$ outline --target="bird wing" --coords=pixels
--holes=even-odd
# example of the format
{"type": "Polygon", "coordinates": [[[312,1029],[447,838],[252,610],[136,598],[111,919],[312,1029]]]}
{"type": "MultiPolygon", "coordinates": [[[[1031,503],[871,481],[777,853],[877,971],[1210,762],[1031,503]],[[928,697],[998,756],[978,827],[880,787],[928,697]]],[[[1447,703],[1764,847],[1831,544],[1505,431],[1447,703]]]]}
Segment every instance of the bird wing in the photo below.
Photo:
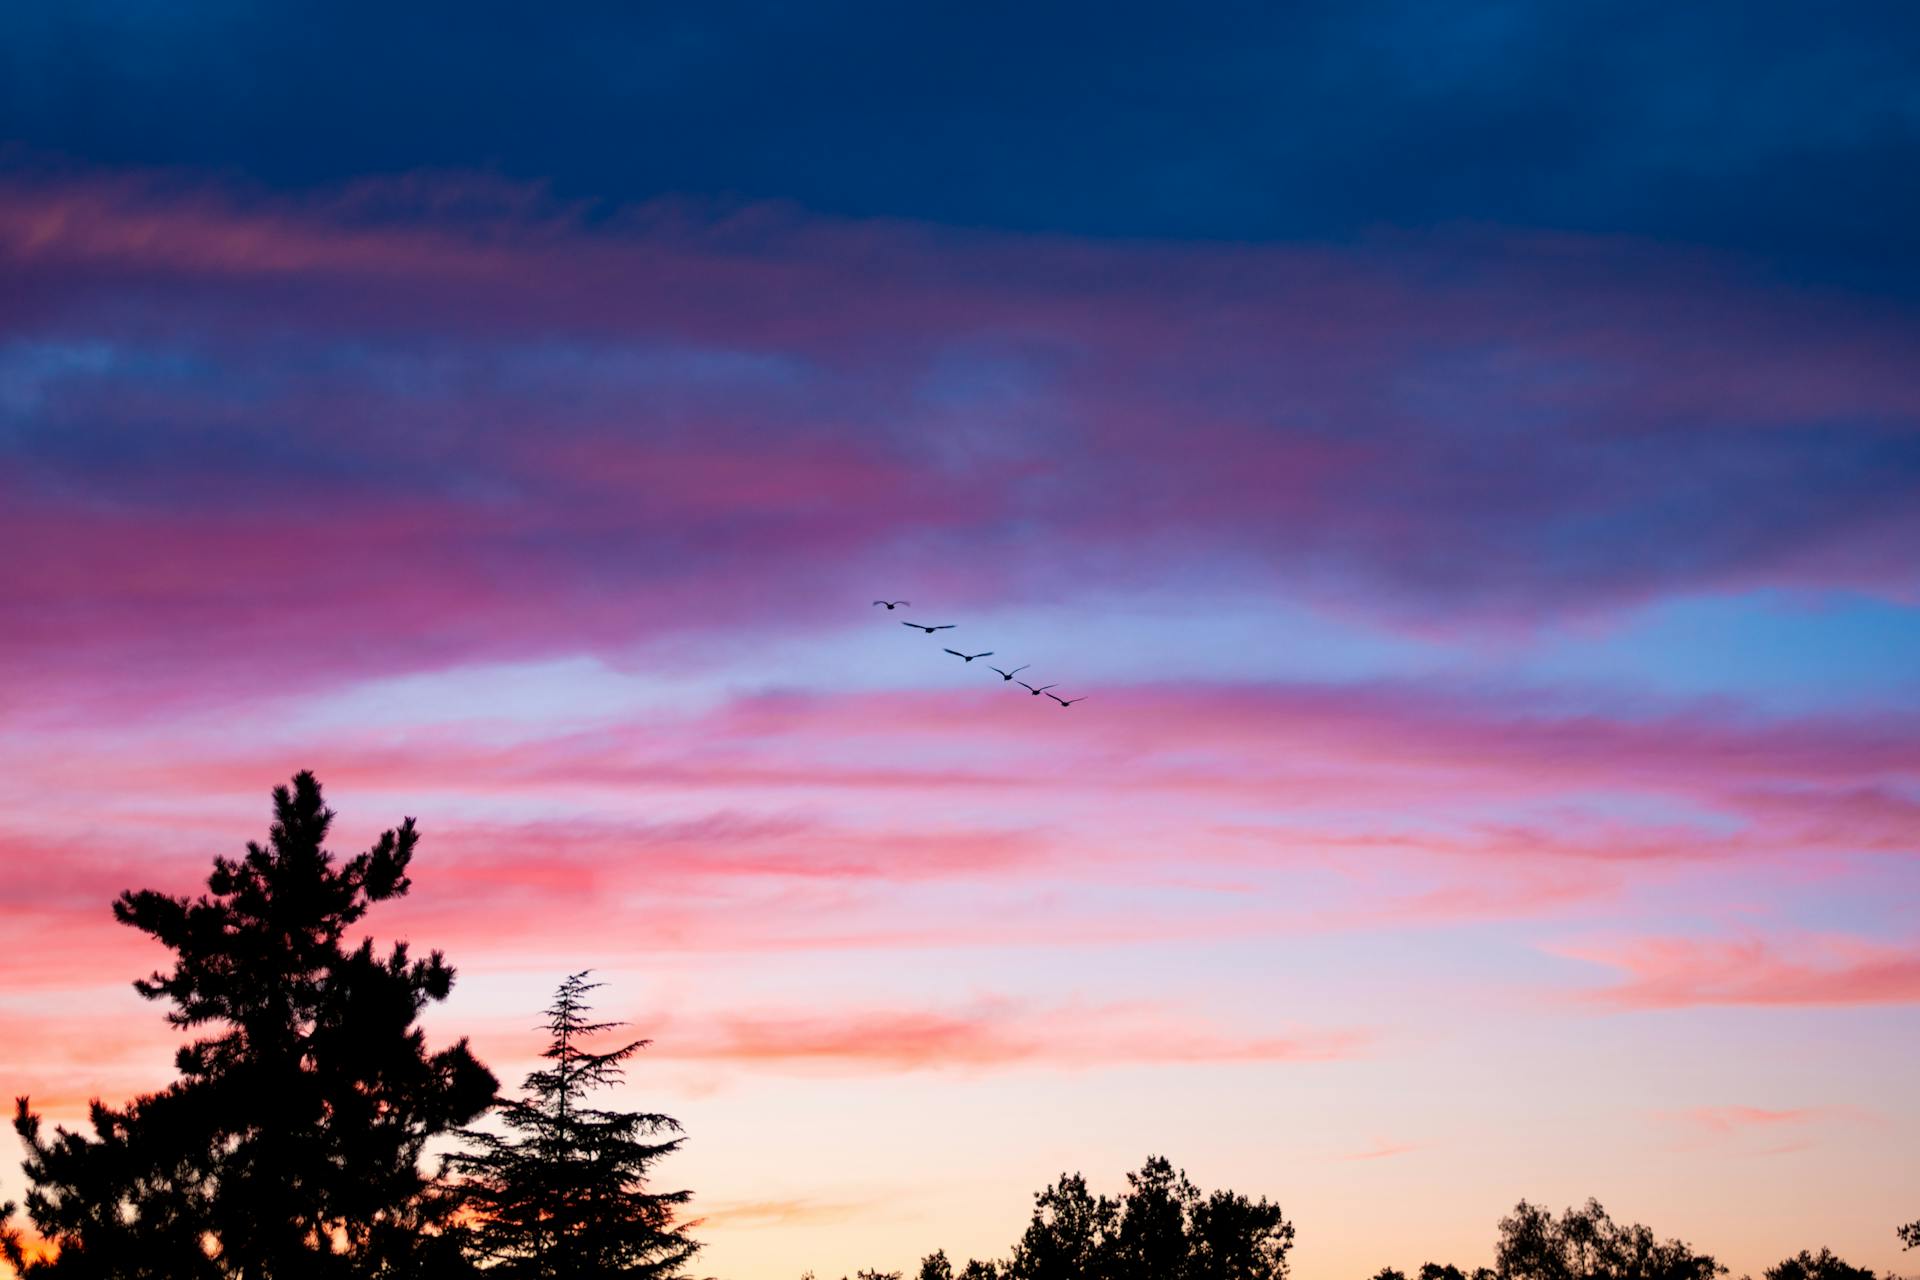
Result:
{"type": "Polygon", "coordinates": [[[1023,665],[1014,669],[1012,673],[1004,673],[1010,675],[1019,671],[1027,669],[1032,665],[1030,664],[1023,664],[1023,665]]]}
{"type": "Polygon", "coordinates": [[[968,656],[950,648],[947,648],[942,651],[965,658],[968,656]]]}
{"type": "Polygon", "coordinates": [[[958,624],[940,624],[932,628],[936,630],[941,629],[953,629],[958,624]]]}
{"type": "MultiPolygon", "coordinates": [[[[1034,692],[1043,692],[1052,688],[1057,687],[1057,683],[1036,688],[1034,692]]],[[[1031,688],[1033,686],[1027,686],[1031,688]]]]}
{"type": "Polygon", "coordinates": [[[1021,683],[1024,688],[1037,692],[1032,686],[1023,681],[1014,681],[1017,683],[1021,683]]]}
{"type": "Polygon", "coordinates": [[[899,624],[918,629],[925,629],[922,625],[908,621],[902,620],[899,624]]]}
{"type": "Polygon", "coordinates": [[[972,658],[982,658],[988,656],[993,656],[993,651],[986,651],[979,654],[971,655],[972,658]]]}

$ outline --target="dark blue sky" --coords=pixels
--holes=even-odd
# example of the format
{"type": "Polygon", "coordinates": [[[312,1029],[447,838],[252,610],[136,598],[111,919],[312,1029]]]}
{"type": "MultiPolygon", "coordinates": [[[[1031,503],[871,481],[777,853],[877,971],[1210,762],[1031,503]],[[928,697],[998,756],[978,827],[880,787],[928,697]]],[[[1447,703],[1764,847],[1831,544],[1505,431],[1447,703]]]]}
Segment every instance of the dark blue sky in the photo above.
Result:
{"type": "Polygon", "coordinates": [[[1615,233],[1730,248],[1786,276],[1904,294],[1920,287],[1920,6],[1889,4],[1821,6],[1758,3],[1158,5],[847,4],[280,5],[73,0],[0,12],[0,127],[16,164],[184,167],[283,189],[419,168],[477,169],[552,182],[559,194],[625,204],[663,195],[791,201],[816,212],[1086,235],[1177,239],[1342,240],[1379,228],[1475,223],[1615,233]]]}

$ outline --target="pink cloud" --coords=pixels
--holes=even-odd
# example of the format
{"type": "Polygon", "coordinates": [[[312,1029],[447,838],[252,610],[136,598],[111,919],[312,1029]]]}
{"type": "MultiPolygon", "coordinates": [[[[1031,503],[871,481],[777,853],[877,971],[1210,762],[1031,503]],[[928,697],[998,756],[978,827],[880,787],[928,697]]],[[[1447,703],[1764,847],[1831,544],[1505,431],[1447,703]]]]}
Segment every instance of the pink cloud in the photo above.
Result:
{"type": "Polygon", "coordinates": [[[790,1197],[704,1202],[696,1206],[698,1226],[723,1228],[729,1231],[808,1224],[838,1223],[861,1218],[894,1201],[877,1199],[831,1200],[807,1197],[790,1197]]]}
{"type": "Polygon", "coordinates": [[[728,1016],[685,1023],[670,1019],[650,1020],[656,1039],[650,1052],[664,1059],[804,1071],[904,1072],[948,1069],[981,1070],[1028,1066],[1091,1068],[1116,1065],[1331,1061],[1357,1056],[1371,1038],[1357,1031],[1311,1031],[1275,1037],[1228,1034],[1142,1006],[1067,1006],[1044,1009],[991,1000],[957,1012],[890,1010],[728,1016]]]}
{"type": "Polygon", "coordinates": [[[1715,1005],[1769,1007],[1878,1005],[1920,1003],[1920,947],[1830,936],[1780,944],[1761,939],[1727,940],[1648,938],[1610,946],[1556,948],[1558,953],[1620,970],[1625,977],[1615,985],[1587,993],[1583,999],[1615,1008],[1647,1010],[1715,1005]]]}
{"type": "MultiPolygon", "coordinates": [[[[343,785],[388,789],[489,790],[500,786],[914,789],[1104,789],[1144,786],[1167,792],[1266,794],[1279,804],[1337,793],[1352,803],[1458,796],[1464,783],[1488,798],[1551,798],[1586,789],[1671,795],[1770,821],[1801,811],[1789,841],[1830,832],[1844,845],[1864,838],[1894,848],[1905,801],[1886,790],[1862,790],[1866,780],[1904,784],[1920,776],[1920,736],[1907,716],[1872,713],[1760,717],[1724,707],[1652,702],[1607,714],[1535,694],[1525,712],[1507,690],[1462,697],[1393,681],[1343,684],[1111,684],[1100,693],[1109,711],[1039,721],[984,693],[897,691],[860,697],[791,693],[745,696],[696,715],[664,716],[496,743],[476,742],[472,728],[413,727],[406,734],[226,752],[214,741],[164,760],[137,756],[122,763],[142,783],[251,795],[265,775],[311,763],[343,785]],[[929,764],[928,743],[938,743],[954,764],[929,764]]],[[[1703,835],[1682,825],[1617,822],[1577,837],[1542,827],[1485,824],[1456,846],[1485,852],[1546,851],[1628,860],[1663,856],[1670,846],[1699,844],[1703,835]]],[[[80,776],[69,762],[22,757],[22,768],[45,777],[80,776]]]]}
{"type": "Polygon", "coordinates": [[[1656,1121],[1678,1133],[1679,1139],[1670,1149],[1683,1152],[1716,1152],[1735,1151],[1748,1156],[1784,1155],[1808,1150],[1817,1146],[1814,1130],[1840,1120],[1859,1119],[1863,1113],[1853,1106],[1766,1108],[1742,1105],[1720,1105],[1654,1113],[1656,1121]]]}
{"type": "MultiPolygon", "coordinates": [[[[157,1007],[143,1006],[140,1017],[128,1017],[124,1008],[111,1012],[81,1012],[67,1002],[50,1009],[37,1000],[34,1007],[0,1009],[0,1045],[6,1046],[6,1097],[28,1096],[35,1111],[57,1122],[71,1122],[84,1117],[93,1098],[119,1104],[141,1093],[161,1088],[174,1078],[171,1058],[187,1036],[167,1026],[157,1007]]],[[[9,982],[8,989],[17,995],[22,989],[9,982]]]]}
{"type": "Polygon", "coordinates": [[[462,824],[441,834],[442,851],[466,883],[525,883],[528,869],[552,877],[556,887],[591,884],[617,874],[623,864],[642,864],[647,878],[674,882],[722,879],[910,881],[989,875],[1036,863],[1045,855],[1046,842],[1034,833],[1016,830],[958,830],[930,827],[909,832],[841,827],[800,819],[757,819],[725,812],[694,820],[669,823],[560,822],[521,824],[462,824]]]}
{"type": "Polygon", "coordinates": [[[1729,1135],[1755,1129],[1769,1129],[1804,1125],[1829,1114],[1826,1108],[1798,1108],[1772,1109],[1749,1106],[1730,1105],[1696,1107],[1679,1114],[1678,1120],[1716,1135],[1729,1135]]]}
{"type": "Polygon", "coordinates": [[[684,948],[947,944],[958,938],[1110,938],[1519,918],[1594,910],[1665,877],[1721,865],[1839,875],[1855,850],[1899,851],[1897,786],[1915,778],[1920,744],[1899,720],[1867,714],[1768,721],[1688,707],[1627,717],[1546,708],[1520,718],[1499,698],[1440,697],[1401,686],[1159,686],[1102,690],[1113,711],[1103,717],[1023,716],[1026,707],[972,694],[897,694],[849,701],[812,695],[749,696],[700,712],[498,739],[453,725],[233,752],[228,735],[171,737],[166,748],[0,749],[11,779],[42,796],[89,796],[102,775],[148,802],[125,812],[91,803],[88,836],[20,836],[0,854],[53,869],[21,891],[43,906],[87,915],[136,882],[196,888],[209,858],[251,832],[265,786],[311,764],[337,796],[403,797],[385,819],[421,811],[429,840],[419,876],[433,890],[403,907],[414,928],[535,944],[547,928],[514,900],[599,911],[642,894],[670,924],[656,938],[684,948]],[[1168,847],[1186,856],[1186,892],[1211,895],[1193,917],[1147,921],[1116,902],[1095,915],[1015,904],[1039,882],[1163,886],[1168,847]],[[933,880],[973,883],[1005,891],[982,921],[887,923],[882,894],[933,880]],[[1263,872],[1301,864],[1337,870],[1352,890],[1293,913],[1262,904],[1254,887],[1263,872]],[[1686,802],[1705,815],[1690,824],[1591,812],[1563,798],[1585,791],[1686,802]],[[523,804],[576,815],[532,822],[433,819],[507,793],[523,804]],[[1323,809],[1333,799],[1343,814],[1219,825],[1221,804],[1249,813],[1323,809]],[[697,794],[715,798],[703,815],[664,820],[641,817],[657,797],[680,814],[697,794]],[[1522,821],[1484,816],[1506,806],[1548,803],[1552,812],[1522,821]],[[963,822],[924,814],[958,812],[991,797],[993,818],[963,822]],[[959,764],[928,764],[926,741],[947,743],[959,764]],[[768,816],[768,804],[802,804],[810,816],[768,816]],[[1154,796],[1151,815],[1114,802],[1154,796]]]}

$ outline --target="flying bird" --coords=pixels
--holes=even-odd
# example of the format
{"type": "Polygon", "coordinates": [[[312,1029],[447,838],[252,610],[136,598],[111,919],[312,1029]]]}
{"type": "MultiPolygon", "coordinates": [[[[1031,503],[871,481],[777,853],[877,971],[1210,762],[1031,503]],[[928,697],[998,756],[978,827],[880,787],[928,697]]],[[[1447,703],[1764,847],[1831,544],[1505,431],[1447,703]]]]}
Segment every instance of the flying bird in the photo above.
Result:
{"type": "Polygon", "coordinates": [[[872,602],[874,606],[884,605],[890,612],[898,605],[910,605],[911,601],[901,600],[892,601],[884,600],[876,600],[872,602]]]}
{"type": "Polygon", "coordinates": [[[1048,694],[1048,696],[1058,703],[1064,708],[1068,707],[1079,701],[1086,700],[1087,694],[1073,699],[1064,699],[1060,698],[1056,695],[1048,694]]]}
{"type": "Polygon", "coordinates": [[[970,663],[976,658],[988,656],[992,656],[993,651],[987,651],[977,654],[967,654],[947,648],[944,651],[962,658],[965,662],[970,663]]]}
{"type": "Polygon", "coordinates": [[[1050,689],[1058,686],[1053,684],[1046,686],[1035,687],[1028,684],[1024,681],[1017,681],[1030,691],[1033,696],[1038,696],[1050,689]]]}
{"type": "Polygon", "coordinates": [[[1004,681],[1013,681],[1015,674],[1021,670],[1027,669],[1032,664],[1025,664],[1010,671],[1006,671],[990,665],[990,669],[1001,675],[1004,681]]]}
{"type": "Polygon", "coordinates": [[[930,625],[913,623],[908,621],[902,621],[901,625],[919,629],[931,635],[938,630],[945,629],[952,629],[958,624],[948,624],[930,625]]]}

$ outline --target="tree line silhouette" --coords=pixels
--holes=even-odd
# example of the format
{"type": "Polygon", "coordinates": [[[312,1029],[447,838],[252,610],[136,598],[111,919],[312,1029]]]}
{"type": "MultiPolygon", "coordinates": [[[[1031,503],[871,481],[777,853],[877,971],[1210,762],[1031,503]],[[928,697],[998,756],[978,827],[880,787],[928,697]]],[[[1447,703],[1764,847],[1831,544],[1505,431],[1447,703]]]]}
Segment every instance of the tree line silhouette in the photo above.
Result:
{"type": "MultiPolygon", "coordinates": [[[[1068,1175],[1036,1196],[1033,1219],[1005,1262],[970,1261],[957,1271],[943,1250],[925,1257],[910,1280],[1277,1280],[1286,1276],[1295,1230],[1275,1206],[1222,1191],[1203,1198],[1182,1173],[1157,1155],[1127,1177],[1127,1191],[1117,1199],[1090,1196],[1080,1175],[1068,1175]]],[[[1596,1200],[1558,1216],[1523,1200],[1499,1223],[1493,1264],[1464,1271],[1452,1264],[1425,1263],[1412,1280],[1714,1280],[1729,1270],[1712,1256],[1678,1240],[1661,1240],[1645,1225],[1615,1223],[1596,1200]]],[[[1824,1247],[1817,1254],[1805,1250],[1763,1271],[1763,1280],[1894,1280],[1846,1262],[1824,1247]]],[[[909,1280],[905,1273],[868,1270],[841,1280],[909,1280]]],[[[1906,1248],[1920,1248],[1920,1222],[1897,1229],[1906,1248]]],[[[1410,1280],[1405,1272],[1387,1266],[1368,1280],[1410,1280]]]]}
{"type": "MultiPolygon", "coordinates": [[[[682,1277],[700,1247],[683,1212],[691,1193],[652,1190],[652,1169],[684,1141],[670,1116],[593,1107],[589,1095],[616,1082],[644,1039],[596,1050],[589,1043],[620,1024],[590,1020],[588,973],[568,975],[545,1012],[545,1065],[526,1076],[520,1097],[506,1097],[465,1041],[430,1051],[418,1018],[449,995],[456,975],[439,951],[417,959],[403,942],[383,952],[347,936],[374,904],[406,895],[418,834],[411,817],[343,864],[323,847],[333,817],[311,772],[273,791],[274,818],[266,844],[249,842],[244,858],[216,858],[205,893],[189,899],[146,890],[121,893],[112,913],[172,951],[173,965],[133,984],[144,998],[166,1004],[169,1024],[198,1035],[175,1053],[176,1080],[119,1108],[92,1101],[89,1134],[47,1126],[20,1096],[13,1124],[25,1147],[27,1236],[12,1203],[0,1205],[0,1257],[28,1280],[400,1280],[472,1277],[519,1280],[682,1277]],[[457,1144],[430,1174],[422,1161],[435,1140],[457,1144]],[[475,1127],[490,1112],[498,1128],[475,1127]]],[[[1006,1259],[953,1265],[943,1251],[924,1258],[915,1280],[1280,1280],[1296,1233],[1277,1205],[1224,1190],[1205,1194],[1158,1155],[1131,1174],[1120,1197],[1093,1194],[1081,1174],[1066,1174],[1036,1195],[1032,1219],[1006,1259]]],[[[1726,1270],[1711,1257],[1638,1226],[1615,1225],[1597,1202],[1557,1217],[1523,1201],[1500,1225],[1493,1267],[1422,1266],[1416,1280],[1711,1280],[1726,1270]]],[[[1783,1260],[1764,1280],[1877,1280],[1824,1250],[1783,1260]]],[[[1898,1230],[1906,1248],[1920,1248],[1919,1220],[1898,1230]]],[[[857,1280],[906,1280],[902,1274],[867,1270],[857,1280]]],[[[1371,1280],[1409,1280],[1389,1267],[1371,1280]]]]}

